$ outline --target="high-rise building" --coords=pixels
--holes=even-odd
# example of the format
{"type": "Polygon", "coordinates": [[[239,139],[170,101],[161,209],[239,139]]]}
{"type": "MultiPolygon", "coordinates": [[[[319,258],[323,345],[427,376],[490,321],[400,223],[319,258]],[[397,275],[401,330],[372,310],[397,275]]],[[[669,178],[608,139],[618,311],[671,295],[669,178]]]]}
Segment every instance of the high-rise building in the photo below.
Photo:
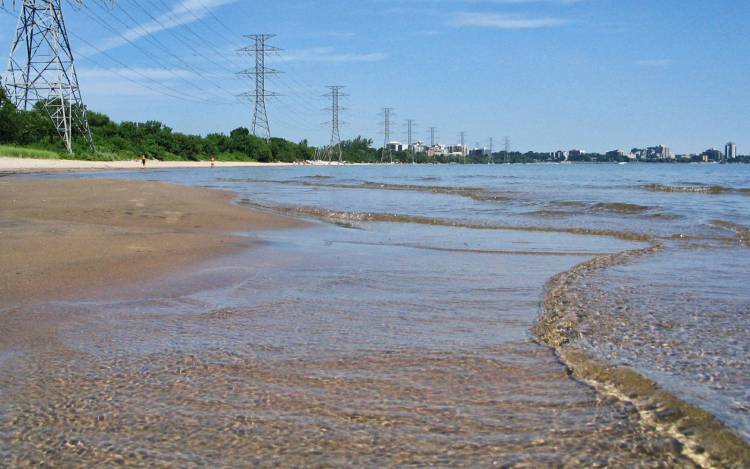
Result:
{"type": "Polygon", "coordinates": [[[734,143],[730,142],[726,144],[725,149],[725,153],[724,155],[726,161],[736,159],[737,155],[737,145],[734,143]]]}
{"type": "Polygon", "coordinates": [[[651,159],[660,159],[665,160],[670,159],[674,159],[674,154],[672,150],[668,147],[663,145],[659,145],[654,147],[650,147],[646,149],[646,158],[651,159]]]}
{"type": "Polygon", "coordinates": [[[700,155],[704,162],[719,162],[723,159],[723,155],[721,151],[712,148],[705,151],[700,155]]]}

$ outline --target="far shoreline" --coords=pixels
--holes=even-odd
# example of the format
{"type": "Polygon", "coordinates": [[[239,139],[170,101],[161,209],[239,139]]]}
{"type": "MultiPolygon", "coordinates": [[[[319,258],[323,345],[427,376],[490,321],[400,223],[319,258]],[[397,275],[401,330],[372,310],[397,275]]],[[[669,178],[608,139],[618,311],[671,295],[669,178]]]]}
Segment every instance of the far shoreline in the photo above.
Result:
{"type": "MultiPolygon", "coordinates": [[[[55,159],[12,157],[0,156],[0,176],[7,175],[77,172],[164,170],[175,169],[215,169],[238,168],[281,168],[304,167],[354,166],[483,166],[487,163],[478,163],[468,164],[435,162],[431,163],[359,163],[353,163],[333,161],[271,162],[215,161],[212,166],[211,161],[171,161],[147,160],[145,167],[140,160],[126,160],[104,161],[68,159],[55,159]]],[[[568,161],[564,162],[544,161],[534,161],[532,162],[498,163],[492,164],[497,166],[514,165],[620,165],[663,164],[694,165],[718,165],[718,162],[661,162],[641,161],[627,162],[591,161],[568,161]]]]}
{"type": "MultiPolygon", "coordinates": [[[[145,168],[140,160],[97,161],[69,159],[45,159],[10,157],[0,156],[0,173],[10,173],[15,174],[45,172],[56,172],[98,170],[127,170],[160,169],[172,169],[211,168],[211,161],[169,161],[147,160],[145,168]]],[[[222,161],[214,161],[215,168],[253,167],[279,167],[296,166],[292,163],[233,162],[222,161]]]]}

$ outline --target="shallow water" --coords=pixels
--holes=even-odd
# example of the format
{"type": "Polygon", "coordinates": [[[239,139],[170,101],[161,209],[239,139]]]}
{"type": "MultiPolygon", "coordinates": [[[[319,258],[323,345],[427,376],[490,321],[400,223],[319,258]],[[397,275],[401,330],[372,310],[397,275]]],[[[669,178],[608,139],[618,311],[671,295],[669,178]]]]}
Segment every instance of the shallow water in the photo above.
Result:
{"type": "Polygon", "coordinates": [[[581,330],[581,343],[604,358],[633,367],[683,398],[706,408],[748,438],[748,337],[747,251],[741,229],[750,226],[750,166],[686,165],[501,165],[495,166],[414,166],[220,169],[103,174],[93,176],[145,178],[234,190],[243,204],[313,217],[324,222],[312,229],[264,234],[260,249],[215,261],[153,285],[141,285],[108,299],[40,305],[36,313],[75,318],[59,326],[55,341],[0,362],[0,401],[7,410],[0,425],[0,455],[15,461],[82,461],[89,465],[120,461],[138,465],[235,465],[241,463],[380,466],[398,464],[457,466],[530,465],[689,466],[677,442],[644,429],[631,406],[596,395],[589,387],[572,380],[550,349],[535,343],[531,334],[547,279],[593,256],[646,246],[636,240],[653,235],[666,246],[659,254],[585,278],[585,309],[590,312],[581,330]],[[731,190],[660,190],[664,187],[723,187],[731,190]]]}

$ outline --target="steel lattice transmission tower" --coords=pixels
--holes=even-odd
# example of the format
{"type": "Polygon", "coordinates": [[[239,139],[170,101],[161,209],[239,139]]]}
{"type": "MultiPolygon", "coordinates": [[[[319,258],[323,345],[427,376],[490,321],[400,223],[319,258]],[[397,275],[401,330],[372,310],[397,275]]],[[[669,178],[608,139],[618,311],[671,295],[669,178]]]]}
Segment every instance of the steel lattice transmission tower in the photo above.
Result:
{"type": "Polygon", "coordinates": [[[390,146],[390,130],[393,123],[392,120],[393,108],[383,108],[383,113],[384,121],[383,119],[384,133],[384,142],[383,151],[381,157],[381,163],[387,161],[392,164],[393,158],[392,152],[390,146]]]}
{"type": "Polygon", "coordinates": [[[493,154],[494,148],[493,150],[494,142],[494,138],[490,136],[489,141],[489,151],[488,164],[494,164],[494,159],[493,154]]]}
{"type": "Polygon", "coordinates": [[[511,160],[510,159],[510,154],[511,146],[510,137],[505,136],[504,141],[505,161],[506,164],[510,164],[511,160]]]}
{"type": "Polygon", "coordinates": [[[415,164],[416,160],[415,155],[415,149],[413,143],[413,129],[415,122],[413,119],[407,119],[407,149],[411,154],[412,164],[415,164]]]}
{"type": "MultiPolygon", "coordinates": [[[[64,141],[69,154],[73,154],[72,143],[74,129],[81,133],[94,150],[93,142],[74,64],[74,59],[63,17],[61,0],[22,0],[19,5],[19,16],[16,30],[12,40],[7,71],[2,81],[9,98],[18,109],[29,110],[40,103],[51,118],[56,129],[64,141]]],[[[81,4],[83,0],[70,0],[75,4],[81,4]]]]}
{"type": "Polygon", "coordinates": [[[280,51],[277,47],[270,46],[266,43],[277,35],[274,34],[257,34],[253,35],[246,35],[245,37],[254,41],[254,45],[242,48],[238,51],[254,56],[255,60],[255,67],[239,73],[241,74],[255,77],[255,91],[243,94],[242,96],[253,98],[254,104],[254,110],[251,130],[254,135],[263,138],[269,142],[271,138],[271,134],[266,105],[266,98],[280,95],[266,89],[265,84],[267,75],[273,75],[281,73],[277,70],[266,67],[265,62],[266,57],[273,53],[280,51]]]}
{"type": "Polygon", "coordinates": [[[340,105],[340,98],[348,96],[342,92],[344,87],[339,85],[334,85],[326,87],[331,91],[323,96],[331,99],[331,106],[325,110],[331,111],[331,121],[329,122],[331,126],[331,140],[329,144],[324,150],[323,159],[327,159],[330,163],[337,155],[339,163],[343,162],[343,155],[341,146],[340,127],[341,123],[339,117],[340,111],[344,109],[340,105]]]}

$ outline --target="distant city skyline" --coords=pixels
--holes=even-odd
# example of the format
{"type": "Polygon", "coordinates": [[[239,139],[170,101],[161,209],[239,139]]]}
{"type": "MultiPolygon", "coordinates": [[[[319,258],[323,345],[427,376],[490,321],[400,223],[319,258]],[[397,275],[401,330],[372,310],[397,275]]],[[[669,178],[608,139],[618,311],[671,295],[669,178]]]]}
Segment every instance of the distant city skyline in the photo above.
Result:
{"type": "MultiPolygon", "coordinates": [[[[707,2],[588,0],[413,0],[313,1],[161,0],[146,3],[139,0],[104,9],[99,2],[86,4],[80,11],[64,6],[84,99],[90,109],[108,114],[115,120],[158,120],[180,132],[204,134],[251,126],[252,103],[241,102],[236,96],[253,88],[250,80],[235,73],[251,67],[251,60],[235,52],[248,43],[243,34],[276,33],[273,44],[285,50],[269,58],[269,65],[285,73],[268,79],[268,88],[282,95],[268,100],[268,115],[272,134],[295,141],[306,139],[318,146],[330,141],[330,128],[320,124],[326,120],[325,86],[335,82],[347,87],[340,137],[347,139],[362,135],[382,146],[379,112],[383,107],[394,107],[391,138],[406,141],[407,119],[413,119],[413,140],[427,141],[430,126],[451,137],[464,130],[467,141],[485,141],[511,135],[515,150],[552,151],[581,148],[600,153],[662,142],[678,154],[699,154],[712,146],[726,155],[725,143],[734,141],[740,154],[750,154],[750,90],[746,79],[750,64],[750,43],[745,41],[750,3],[738,0],[707,2]]],[[[0,15],[0,59],[4,67],[16,19],[7,14],[0,15]]]]}

